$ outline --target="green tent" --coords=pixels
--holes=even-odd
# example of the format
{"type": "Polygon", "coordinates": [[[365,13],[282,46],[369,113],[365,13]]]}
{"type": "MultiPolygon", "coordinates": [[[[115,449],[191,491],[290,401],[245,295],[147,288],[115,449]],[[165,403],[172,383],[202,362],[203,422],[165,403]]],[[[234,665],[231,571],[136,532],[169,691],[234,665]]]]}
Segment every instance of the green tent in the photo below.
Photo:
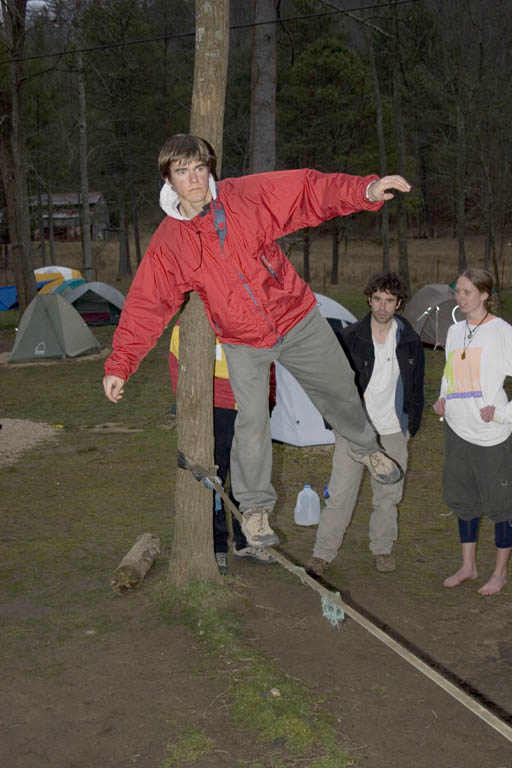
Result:
{"type": "Polygon", "coordinates": [[[7,362],[40,359],[75,357],[81,354],[97,352],[102,346],[71,304],[59,294],[37,294],[22,316],[17,332],[14,345],[7,362]]]}

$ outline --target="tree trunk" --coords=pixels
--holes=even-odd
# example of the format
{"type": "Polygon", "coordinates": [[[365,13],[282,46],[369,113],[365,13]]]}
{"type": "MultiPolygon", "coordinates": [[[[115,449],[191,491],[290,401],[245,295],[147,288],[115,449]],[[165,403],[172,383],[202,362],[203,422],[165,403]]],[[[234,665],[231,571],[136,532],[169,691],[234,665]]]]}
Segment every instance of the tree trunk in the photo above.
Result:
{"type": "Polygon", "coordinates": [[[45,237],[44,216],[42,200],[41,183],[39,177],[37,179],[37,196],[38,218],[39,235],[40,245],[41,266],[46,266],[46,258],[45,237]]]}
{"type": "Polygon", "coordinates": [[[306,283],[310,284],[311,277],[310,272],[310,228],[303,229],[303,278],[306,283]]]}
{"type": "Polygon", "coordinates": [[[79,125],[80,182],[81,198],[82,245],[82,270],[84,278],[88,281],[93,281],[93,272],[91,238],[91,224],[89,200],[88,166],[87,157],[88,153],[87,144],[87,119],[86,106],[85,83],[82,54],[77,49],[76,57],[78,76],[79,125]]]}
{"type": "Polygon", "coordinates": [[[455,192],[456,198],[455,202],[456,224],[456,231],[458,243],[458,274],[467,268],[467,263],[465,249],[465,178],[466,156],[466,141],[464,116],[462,106],[459,100],[457,100],[456,109],[457,138],[456,155],[455,192]]]}
{"type": "MultiPolygon", "coordinates": [[[[397,162],[397,171],[401,176],[406,176],[405,142],[402,109],[402,85],[400,40],[398,20],[398,9],[394,7],[394,44],[395,48],[394,55],[393,80],[393,99],[395,123],[396,156],[397,162]]],[[[410,282],[408,258],[407,231],[407,225],[405,203],[403,196],[399,193],[396,196],[397,214],[398,258],[399,274],[410,295],[410,282]]]]}
{"type": "Polygon", "coordinates": [[[126,203],[123,191],[121,191],[119,203],[119,262],[117,279],[119,280],[132,274],[130,259],[128,235],[126,217],[126,203]]]}
{"type": "Polygon", "coordinates": [[[129,184],[130,201],[132,217],[134,241],[136,256],[136,262],[137,268],[140,264],[142,259],[142,254],[140,241],[140,237],[137,202],[133,183],[131,180],[129,184]]]}
{"type": "MultiPolygon", "coordinates": [[[[180,347],[177,398],[178,430],[178,449],[191,460],[209,469],[214,467],[213,404],[213,376],[215,339],[199,297],[192,293],[182,313],[180,323],[180,347]]],[[[217,169],[221,168],[222,139],[229,44],[229,0],[218,0],[214,4],[206,0],[196,0],[196,37],[194,79],[190,132],[208,140],[216,150],[218,160],[217,169]]],[[[214,556],[212,512],[212,492],[202,487],[189,471],[178,468],[176,482],[176,517],[168,579],[180,589],[192,580],[209,581],[220,579],[214,556]]]]}
{"type": "Polygon", "coordinates": [[[6,41],[8,50],[8,58],[12,60],[7,64],[9,81],[8,91],[0,92],[0,162],[2,178],[7,204],[7,210],[11,243],[11,251],[15,269],[15,276],[20,314],[22,314],[37,292],[33,269],[30,224],[28,205],[27,182],[22,96],[23,76],[23,58],[25,27],[26,0],[0,0],[6,41]]]}
{"type": "Polygon", "coordinates": [[[276,149],[276,23],[260,24],[264,21],[275,21],[277,17],[276,0],[253,0],[254,16],[251,85],[251,101],[249,151],[249,166],[251,174],[270,171],[275,169],[276,149]]]}
{"type": "Polygon", "coordinates": [[[339,224],[338,216],[332,221],[331,228],[331,271],[330,282],[333,286],[338,284],[339,268],[339,254],[340,232],[342,229],[339,224]]]}
{"type": "MultiPolygon", "coordinates": [[[[369,52],[374,91],[376,110],[376,124],[379,150],[380,170],[381,177],[388,175],[388,168],[383,116],[382,97],[380,87],[373,43],[371,35],[369,31],[366,36],[369,52]]],[[[382,251],[382,267],[383,271],[389,271],[390,267],[389,234],[389,209],[386,204],[381,211],[381,229],[382,251]]]]}
{"type": "Polygon", "coordinates": [[[54,228],[53,205],[53,199],[51,190],[48,186],[47,193],[47,206],[49,234],[50,264],[54,265],[56,262],[56,254],[55,243],[54,228]]]}

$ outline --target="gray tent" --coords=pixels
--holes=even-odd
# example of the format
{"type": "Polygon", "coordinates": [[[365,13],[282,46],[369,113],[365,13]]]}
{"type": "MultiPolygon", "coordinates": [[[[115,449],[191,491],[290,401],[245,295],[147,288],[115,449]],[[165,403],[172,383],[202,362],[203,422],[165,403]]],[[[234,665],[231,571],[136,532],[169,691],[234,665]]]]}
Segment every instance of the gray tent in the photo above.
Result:
{"type": "Polygon", "coordinates": [[[28,306],[21,319],[16,335],[14,346],[8,358],[8,362],[38,359],[75,357],[81,354],[97,352],[101,346],[80,315],[60,294],[38,294],[28,306]]]}
{"type": "Polygon", "coordinates": [[[453,289],[447,284],[429,284],[420,289],[411,299],[404,308],[403,315],[411,324],[420,337],[423,343],[437,347],[444,348],[448,329],[453,323],[465,319],[458,307],[453,289]]]}
{"type": "Polygon", "coordinates": [[[63,289],[62,294],[74,307],[80,314],[88,325],[117,324],[124,304],[125,298],[123,294],[115,288],[103,282],[85,282],[75,287],[63,289]]]}
{"type": "MultiPolygon", "coordinates": [[[[298,446],[304,446],[329,444],[334,442],[334,433],[325,426],[324,419],[302,387],[291,373],[278,362],[276,362],[276,405],[273,410],[270,422],[272,439],[278,441],[298,446]]],[[[356,320],[355,316],[339,303],[331,298],[315,293],[321,314],[327,319],[333,329],[342,328],[356,320]]]]}

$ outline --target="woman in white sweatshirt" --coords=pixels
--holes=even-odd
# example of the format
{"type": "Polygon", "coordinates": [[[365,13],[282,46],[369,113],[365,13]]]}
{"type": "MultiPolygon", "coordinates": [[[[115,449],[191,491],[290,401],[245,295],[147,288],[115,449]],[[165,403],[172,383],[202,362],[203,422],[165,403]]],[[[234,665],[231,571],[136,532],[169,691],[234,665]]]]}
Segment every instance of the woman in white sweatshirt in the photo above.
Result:
{"type": "Polygon", "coordinates": [[[512,326],[492,313],[492,276],[484,270],[468,269],[459,276],[456,286],[457,302],[466,319],[451,326],[446,340],[446,360],[439,398],[434,405],[434,411],[445,419],[445,460],[443,472],[443,492],[446,503],[457,516],[462,552],[462,564],[459,570],[444,581],[444,587],[453,588],[466,580],[477,578],[476,551],[480,519],[485,514],[495,523],[496,564],[492,576],[478,591],[484,595],[497,594],[506,585],[508,565],[512,547],[512,406],[503,387],[505,376],[512,376],[512,326]]]}

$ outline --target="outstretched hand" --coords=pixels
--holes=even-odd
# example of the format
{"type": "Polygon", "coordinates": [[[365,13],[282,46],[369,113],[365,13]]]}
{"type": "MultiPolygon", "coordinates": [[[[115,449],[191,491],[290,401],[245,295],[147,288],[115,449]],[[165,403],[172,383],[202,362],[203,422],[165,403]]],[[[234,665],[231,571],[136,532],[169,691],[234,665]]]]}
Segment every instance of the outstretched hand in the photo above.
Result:
{"type": "Polygon", "coordinates": [[[409,192],[411,189],[411,185],[401,175],[390,175],[382,177],[382,178],[371,183],[368,189],[368,197],[373,202],[378,202],[390,200],[394,198],[394,194],[388,190],[393,189],[402,192],[409,192]]]}

